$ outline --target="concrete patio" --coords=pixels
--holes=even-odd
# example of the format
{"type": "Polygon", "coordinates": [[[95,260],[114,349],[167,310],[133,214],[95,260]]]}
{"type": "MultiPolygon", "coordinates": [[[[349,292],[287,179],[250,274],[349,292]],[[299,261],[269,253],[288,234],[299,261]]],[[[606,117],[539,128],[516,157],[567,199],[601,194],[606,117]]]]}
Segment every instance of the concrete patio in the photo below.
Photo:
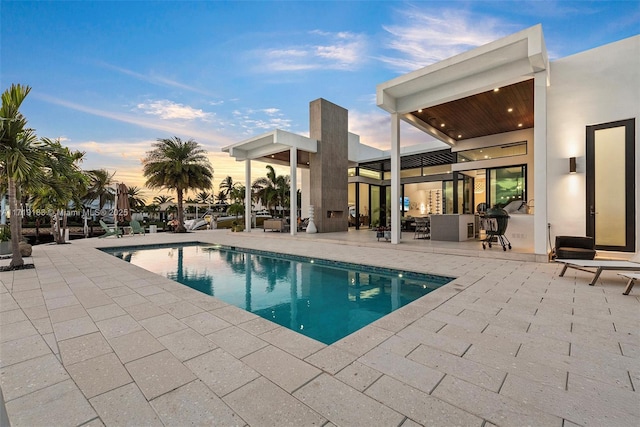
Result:
{"type": "Polygon", "coordinates": [[[34,269],[0,273],[0,384],[10,426],[232,425],[441,426],[635,426],[640,424],[640,294],[637,288],[623,297],[624,281],[613,272],[604,272],[596,286],[588,286],[589,274],[573,270],[559,278],[560,265],[534,261],[533,254],[505,253],[498,249],[482,251],[478,242],[467,245],[439,245],[406,237],[400,246],[376,241],[370,232],[291,236],[277,233],[233,233],[217,229],[180,235],[165,233],[119,238],[75,240],[69,245],[34,246],[34,269]],[[453,276],[454,281],[332,345],[327,346],[100,251],[96,247],[173,242],[200,241],[453,276]]]}

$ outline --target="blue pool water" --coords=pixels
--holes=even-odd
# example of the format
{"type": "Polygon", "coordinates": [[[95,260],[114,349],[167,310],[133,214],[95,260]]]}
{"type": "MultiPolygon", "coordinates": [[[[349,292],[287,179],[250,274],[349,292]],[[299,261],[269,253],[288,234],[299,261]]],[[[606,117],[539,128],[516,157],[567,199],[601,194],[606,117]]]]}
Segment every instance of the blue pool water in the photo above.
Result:
{"type": "Polygon", "coordinates": [[[147,270],[154,272],[253,313],[278,324],[327,344],[332,343],[449,282],[453,278],[404,272],[389,269],[367,268],[357,265],[258,251],[231,248],[217,245],[189,244],[178,246],[114,248],[105,251],[147,270]]]}

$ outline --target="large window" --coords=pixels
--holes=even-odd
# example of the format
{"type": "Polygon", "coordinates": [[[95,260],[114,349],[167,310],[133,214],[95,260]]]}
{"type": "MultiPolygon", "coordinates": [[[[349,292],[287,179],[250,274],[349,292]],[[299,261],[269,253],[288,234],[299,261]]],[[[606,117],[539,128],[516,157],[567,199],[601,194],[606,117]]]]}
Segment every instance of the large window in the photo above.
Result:
{"type": "Polygon", "coordinates": [[[526,165],[491,169],[488,170],[489,188],[489,207],[497,206],[502,208],[511,202],[519,200],[526,201],[526,165]]]}
{"type": "Polygon", "coordinates": [[[522,141],[520,142],[510,143],[497,146],[460,151],[456,153],[456,162],[462,162],[486,160],[500,158],[522,155],[527,155],[527,141],[522,141]]]}

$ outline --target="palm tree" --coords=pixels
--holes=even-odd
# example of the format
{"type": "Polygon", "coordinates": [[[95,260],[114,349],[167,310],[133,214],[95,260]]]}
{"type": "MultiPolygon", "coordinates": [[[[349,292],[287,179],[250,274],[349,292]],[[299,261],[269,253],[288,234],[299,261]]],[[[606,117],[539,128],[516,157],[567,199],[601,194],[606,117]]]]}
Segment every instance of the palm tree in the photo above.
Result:
{"type": "Polygon", "coordinates": [[[63,147],[59,141],[52,141],[43,137],[42,142],[43,166],[41,172],[47,185],[41,185],[34,190],[33,205],[35,209],[48,209],[54,212],[52,216],[54,240],[58,243],[64,243],[65,231],[67,227],[67,209],[71,201],[76,208],[83,205],[79,196],[85,188],[90,178],[80,169],[79,164],[83,159],[85,153],[77,151],[71,151],[68,147],[63,147]],[[62,218],[62,224],[59,223],[62,218]]]}
{"type": "Polygon", "coordinates": [[[204,191],[202,191],[196,195],[196,199],[195,199],[197,203],[206,204],[210,204],[211,200],[213,197],[211,193],[204,191]]]}
{"type": "Polygon", "coordinates": [[[271,165],[267,165],[266,167],[268,171],[266,177],[255,180],[252,186],[257,198],[271,211],[271,206],[280,206],[285,207],[289,205],[289,198],[290,180],[289,176],[277,176],[274,169],[271,165]]]}
{"type": "Polygon", "coordinates": [[[0,161],[2,173],[6,176],[9,196],[9,206],[12,217],[10,222],[12,254],[11,268],[21,268],[24,264],[19,248],[19,242],[21,238],[20,223],[16,196],[21,183],[38,171],[42,159],[35,135],[31,130],[26,129],[27,119],[19,112],[20,106],[30,91],[30,87],[17,84],[13,85],[2,94],[2,104],[0,108],[0,161]]]}
{"type": "Polygon", "coordinates": [[[173,201],[174,200],[173,197],[164,195],[157,195],[159,196],[155,196],[153,200],[155,204],[160,205],[161,205],[164,203],[168,203],[173,201]]]}
{"type": "Polygon", "coordinates": [[[159,139],[153,145],[154,149],[148,152],[146,157],[143,161],[143,175],[147,178],[146,186],[150,188],[162,188],[176,191],[178,208],[177,214],[178,218],[177,232],[186,232],[184,225],[183,196],[185,191],[192,189],[204,190],[211,187],[211,181],[213,177],[213,169],[206,155],[206,150],[202,149],[196,141],[192,140],[184,142],[178,137],[159,139]]]}
{"type": "MultiPolygon", "coordinates": [[[[153,198],[154,203],[158,205],[158,208],[159,212],[163,204],[167,204],[173,202],[174,198],[170,196],[163,195],[159,195],[154,197],[154,200],[153,198]]],[[[164,213],[164,219],[166,219],[167,215],[168,207],[165,207],[164,211],[162,211],[161,212],[160,219],[163,220],[163,217],[162,212],[164,213]]]]}
{"type": "Polygon", "coordinates": [[[98,198],[99,203],[98,210],[103,210],[108,200],[112,202],[115,200],[115,191],[113,187],[113,178],[116,172],[112,173],[105,169],[98,169],[96,170],[92,170],[86,171],[90,178],[89,187],[85,196],[84,197],[85,202],[91,203],[98,198]]]}
{"type": "Polygon", "coordinates": [[[144,208],[145,202],[142,196],[142,189],[136,186],[132,186],[127,188],[128,198],[130,209],[134,210],[138,208],[144,208]]]}
{"type": "Polygon", "coordinates": [[[219,185],[219,189],[228,197],[235,186],[237,184],[233,183],[233,180],[231,176],[227,176],[219,185]]]}
{"type": "Polygon", "coordinates": [[[224,191],[220,191],[215,197],[215,199],[218,203],[222,204],[226,204],[227,202],[227,195],[224,191]]]}

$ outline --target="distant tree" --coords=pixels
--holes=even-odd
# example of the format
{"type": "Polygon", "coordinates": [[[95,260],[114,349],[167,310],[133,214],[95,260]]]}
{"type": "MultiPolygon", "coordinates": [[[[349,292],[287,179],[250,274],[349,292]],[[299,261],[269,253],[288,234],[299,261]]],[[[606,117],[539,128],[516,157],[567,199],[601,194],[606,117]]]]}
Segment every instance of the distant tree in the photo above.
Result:
{"type": "Polygon", "coordinates": [[[228,176],[223,179],[223,181],[219,184],[219,188],[228,198],[231,193],[235,187],[237,185],[233,182],[233,178],[230,176],[228,176]]]}
{"type": "Polygon", "coordinates": [[[153,145],[153,150],[149,151],[143,161],[143,175],[147,178],[146,185],[150,188],[160,188],[176,191],[178,210],[177,214],[178,224],[176,228],[176,232],[186,232],[184,225],[183,196],[185,191],[192,189],[197,190],[204,190],[211,187],[211,181],[213,177],[213,169],[206,155],[206,150],[202,149],[196,141],[192,140],[184,142],[178,137],[159,139],[153,145]]]}
{"type": "Polygon", "coordinates": [[[211,201],[213,197],[211,193],[204,191],[201,192],[197,194],[195,199],[197,203],[206,204],[211,203],[211,201]]]}
{"type": "Polygon", "coordinates": [[[252,185],[253,190],[257,198],[271,211],[271,208],[279,205],[283,207],[289,207],[289,198],[290,180],[289,176],[277,176],[274,169],[270,164],[266,166],[268,172],[266,176],[255,180],[252,185]]]}
{"type": "Polygon", "coordinates": [[[130,208],[131,210],[135,210],[143,208],[145,206],[145,202],[142,195],[142,189],[136,186],[132,186],[127,188],[128,197],[130,208]]]}
{"type": "Polygon", "coordinates": [[[84,197],[85,203],[90,203],[97,199],[99,202],[98,210],[103,210],[107,203],[115,201],[115,194],[113,178],[116,172],[112,173],[105,169],[88,170],[87,172],[89,179],[89,186],[84,197]]]}
{"type": "Polygon", "coordinates": [[[215,200],[220,204],[226,204],[227,202],[227,194],[223,191],[221,191],[215,196],[215,200]]]}
{"type": "Polygon", "coordinates": [[[153,200],[155,204],[161,205],[162,204],[171,202],[174,200],[173,197],[164,195],[157,195],[159,196],[155,196],[153,200]]]}

